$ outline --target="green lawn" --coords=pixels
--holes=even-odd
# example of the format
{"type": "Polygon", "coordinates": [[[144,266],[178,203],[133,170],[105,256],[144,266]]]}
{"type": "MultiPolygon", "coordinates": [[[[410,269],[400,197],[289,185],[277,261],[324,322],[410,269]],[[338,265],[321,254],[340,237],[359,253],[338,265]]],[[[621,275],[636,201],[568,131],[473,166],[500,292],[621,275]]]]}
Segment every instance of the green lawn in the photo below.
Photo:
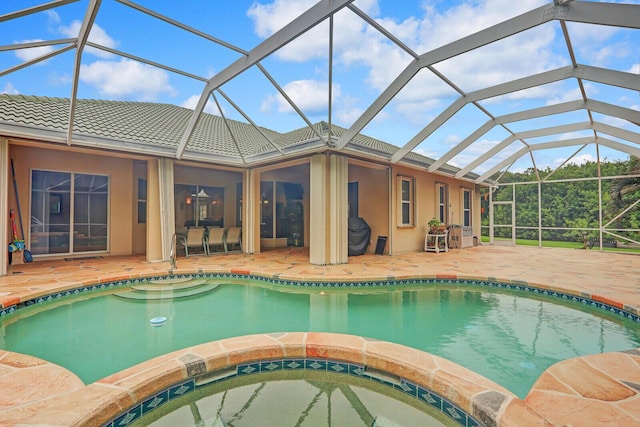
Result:
{"type": "MultiPolygon", "coordinates": [[[[542,241],[542,247],[553,247],[573,249],[583,249],[583,242],[552,241],[542,241]]],[[[632,247],[626,247],[620,244],[617,248],[609,248],[607,247],[603,248],[604,251],[619,252],[640,253],[640,248],[632,247]]],[[[539,244],[538,240],[516,239],[516,245],[533,246],[538,246],[539,244]]],[[[484,243],[488,243],[490,239],[486,236],[482,236],[481,241],[484,243]]],[[[511,239],[499,238],[494,238],[494,241],[511,241],[511,239]]],[[[591,250],[599,250],[599,247],[595,246],[591,250]]]]}

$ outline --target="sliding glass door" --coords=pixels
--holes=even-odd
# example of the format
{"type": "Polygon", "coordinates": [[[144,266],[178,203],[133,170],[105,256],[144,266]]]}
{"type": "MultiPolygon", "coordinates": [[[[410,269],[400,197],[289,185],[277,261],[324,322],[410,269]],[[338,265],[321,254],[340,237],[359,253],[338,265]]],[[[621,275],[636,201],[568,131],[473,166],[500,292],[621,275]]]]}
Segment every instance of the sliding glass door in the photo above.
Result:
{"type": "Polygon", "coordinates": [[[35,255],[106,251],[108,247],[108,198],[109,181],[107,176],[33,170],[31,186],[30,229],[30,250],[35,255]]]}

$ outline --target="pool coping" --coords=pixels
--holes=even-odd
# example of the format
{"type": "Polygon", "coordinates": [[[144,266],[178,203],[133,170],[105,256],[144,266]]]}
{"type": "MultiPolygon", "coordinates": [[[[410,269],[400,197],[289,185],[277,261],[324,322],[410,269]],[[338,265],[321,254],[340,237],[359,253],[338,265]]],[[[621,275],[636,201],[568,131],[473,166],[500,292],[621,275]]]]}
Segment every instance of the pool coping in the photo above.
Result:
{"type": "Polygon", "coordinates": [[[170,278],[242,279],[254,280],[278,287],[310,289],[369,289],[379,287],[396,288],[436,284],[463,286],[473,286],[498,290],[521,292],[525,294],[555,298],[591,306],[628,319],[640,324],[640,308],[599,295],[573,291],[568,289],[516,280],[507,280],[490,277],[475,277],[452,275],[424,275],[399,278],[395,276],[365,280],[341,280],[337,281],[303,280],[288,278],[281,274],[273,275],[263,275],[244,270],[239,271],[232,269],[231,272],[205,272],[201,271],[191,272],[169,273],[161,275],[143,275],[125,278],[106,279],[88,284],[78,284],[70,283],[55,292],[30,292],[20,297],[0,298],[0,318],[23,307],[90,292],[128,286],[150,280],[158,280],[170,278]]]}
{"type": "MultiPolygon", "coordinates": [[[[398,279],[394,275],[379,279],[338,281],[296,280],[282,275],[263,275],[233,269],[229,272],[182,271],[176,274],[121,276],[111,280],[105,279],[89,284],[67,283],[63,289],[34,296],[5,307],[6,300],[2,300],[3,307],[0,316],[4,316],[23,307],[93,291],[122,287],[145,280],[161,279],[171,277],[200,277],[230,279],[253,279],[272,285],[309,290],[373,288],[381,286],[396,288],[411,287],[438,283],[459,286],[476,286],[519,293],[552,297],[590,305],[640,323],[640,316],[636,307],[626,305],[600,297],[542,285],[535,285],[521,281],[506,281],[488,277],[483,278],[452,275],[415,276],[398,279]]],[[[28,417],[38,419],[52,410],[59,412],[58,404],[69,400],[83,408],[81,412],[91,413],[90,420],[85,416],[79,424],[72,423],[68,425],[115,425],[109,423],[132,407],[138,407],[145,399],[162,390],[158,389],[158,385],[164,385],[164,391],[170,384],[176,384],[193,376],[176,378],[176,370],[189,373],[189,368],[183,363],[167,363],[167,358],[175,358],[178,352],[192,350],[188,349],[161,356],[76,390],[28,403],[23,407],[40,408],[28,417]],[[103,385],[124,383],[135,383],[135,390],[127,390],[125,399],[121,394],[104,393],[103,385]],[[96,388],[102,390],[98,395],[112,397],[105,402],[92,392],[96,388]],[[91,405],[79,394],[91,396],[91,405]],[[151,378],[145,377],[147,372],[155,372],[151,378]],[[103,417],[110,413],[108,420],[103,417]]],[[[468,418],[475,421],[482,420],[480,425],[522,425],[523,420],[528,420],[525,425],[544,425],[558,416],[539,402],[550,403],[546,400],[549,394],[557,393],[557,387],[546,390],[549,381],[556,380],[553,367],[562,370],[562,366],[578,360],[596,360],[608,354],[565,360],[553,366],[541,376],[525,399],[521,400],[507,390],[500,391],[502,404],[487,412],[486,403],[469,394],[467,389],[459,386],[466,381],[459,376],[450,377],[443,389],[453,392],[453,396],[445,394],[441,396],[463,410],[468,418]],[[543,387],[537,387],[538,383],[543,383],[543,387]]],[[[626,381],[614,380],[616,389],[640,391],[640,349],[630,349],[628,353],[615,354],[616,359],[624,358],[620,363],[635,365],[632,376],[626,381]]],[[[384,366],[392,366],[390,374],[395,375],[406,370],[411,375],[401,376],[409,381],[415,380],[416,372],[423,374],[425,369],[412,365],[394,353],[392,359],[375,359],[384,366]]],[[[363,350],[353,353],[353,347],[339,348],[334,344],[326,342],[326,350],[333,360],[351,363],[362,363],[363,350]],[[334,352],[341,356],[336,358],[334,352]]],[[[500,386],[477,374],[467,370],[470,375],[477,376],[492,384],[484,392],[503,390],[500,386]]],[[[396,344],[384,343],[389,346],[400,346],[405,352],[420,352],[425,357],[442,359],[436,356],[396,344]]],[[[242,359],[246,362],[270,360],[274,359],[253,355],[254,359],[242,359]]],[[[416,385],[433,391],[431,382],[424,383],[416,380],[416,385]]],[[[629,398],[640,404],[636,393],[629,395],[623,393],[625,403],[629,398]]],[[[305,340],[295,342],[294,348],[306,347],[305,340]]],[[[458,369],[466,369],[442,358],[445,363],[458,369]]],[[[622,415],[612,415],[619,418],[628,413],[628,409],[621,409],[622,415]]],[[[252,348],[244,348],[243,353],[254,354],[252,348]]],[[[640,413],[632,417],[640,426],[640,413]]],[[[203,345],[215,345],[227,339],[203,345]]],[[[573,400],[576,393],[572,391],[568,393],[573,400]]],[[[230,360],[231,354],[225,354],[226,360],[230,360]]],[[[274,340],[273,336],[267,334],[268,340],[274,340]]],[[[236,337],[241,341],[247,337],[236,337]]]]}

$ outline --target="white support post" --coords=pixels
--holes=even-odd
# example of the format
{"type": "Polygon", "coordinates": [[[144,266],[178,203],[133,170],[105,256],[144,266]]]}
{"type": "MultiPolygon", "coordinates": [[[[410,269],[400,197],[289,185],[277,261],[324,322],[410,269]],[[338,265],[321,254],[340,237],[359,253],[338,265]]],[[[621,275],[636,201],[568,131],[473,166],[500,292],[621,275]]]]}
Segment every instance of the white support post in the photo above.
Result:
{"type": "Polygon", "coordinates": [[[309,249],[309,263],[317,265],[326,265],[328,262],[327,249],[328,243],[326,226],[328,213],[327,208],[327,156],[320,154],[312,156],[310,164],[310,207],[311,205],[309,220],[310,224],[309,249]]]}
{"type": "Polygon", "coordinates": [[[162,245],[162,261],[169,261],[171,254],[171,247],[170,247],[175,230],[174,184],[174,163],[172,159],[159,159],[158,163],[159,189],[160,225],[162,245]]]}

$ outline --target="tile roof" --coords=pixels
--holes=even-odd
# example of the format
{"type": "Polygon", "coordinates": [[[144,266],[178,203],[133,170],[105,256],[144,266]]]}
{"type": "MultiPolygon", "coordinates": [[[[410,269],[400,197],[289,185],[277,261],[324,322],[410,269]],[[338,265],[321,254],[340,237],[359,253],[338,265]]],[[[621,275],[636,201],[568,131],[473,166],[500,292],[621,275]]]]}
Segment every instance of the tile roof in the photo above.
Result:
{"type": "MultiPolygon", "coordinates": [[[[74,120],[74,139],[90,139],[104,147],[121,149],[143,147],[158,155],[176,152],[193,110],[169,104],[99,100],[78,100],[74,120]]],[[[318,137],[318,133],[326,139],[330,126],[324,121],[314,124],[313,129],[307,126],[285,133],[281,133],[262,127],[258,129],[253,125],[233,120],[225,120],[219,116],[202,113],[184,153],[192,158],[200,156],[238,162],[278,155],[278,150],[285,152],[295,152],[311,145],[315,147],[325,145],[318,137]]],[[[26,134],[36,130],[54,132],[60,137],[66,135],[70,103],[69,99],[34,96],[0,94],[0,129],[17,126],[26,134]]],[[[359,133],[348,145],[347,149],[364,152],[388,159],[397,151],[398,147],[359,133]]],[[[411,152],[403,161],[425,167],[431,164],[434,160],[411,152]]],[[[343,128],[332,124],[332,138],[337,139],[347,130],[343,128]]],[[[441,170],[451,173],[458,170],[446,164],[441,170]]]]}

